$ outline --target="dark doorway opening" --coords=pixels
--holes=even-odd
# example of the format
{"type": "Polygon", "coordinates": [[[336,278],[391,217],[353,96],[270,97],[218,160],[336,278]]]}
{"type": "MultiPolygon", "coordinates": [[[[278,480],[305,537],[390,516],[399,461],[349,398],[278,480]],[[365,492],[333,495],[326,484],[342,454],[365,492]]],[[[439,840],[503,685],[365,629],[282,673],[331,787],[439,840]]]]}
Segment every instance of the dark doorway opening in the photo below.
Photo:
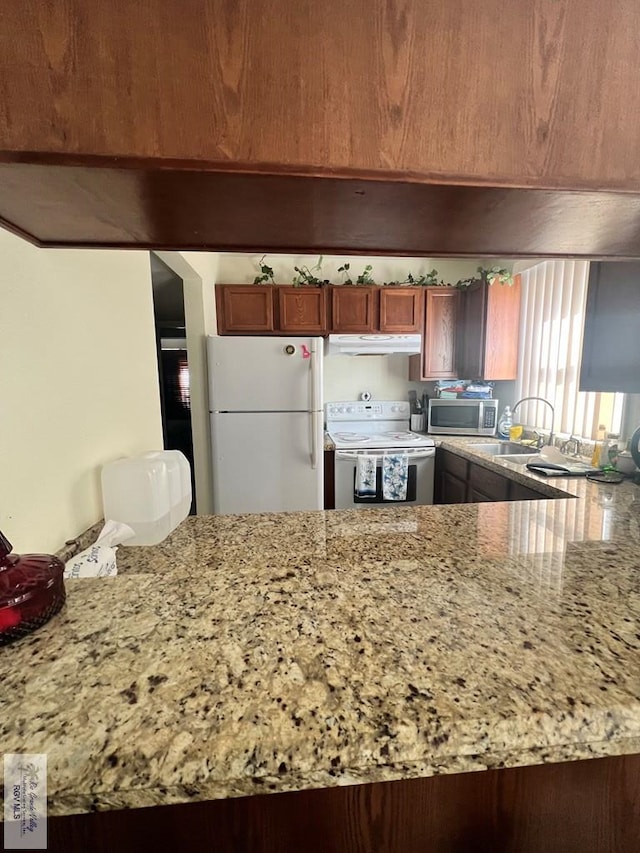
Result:
{"type": "MultiPolygon", "coordinates": [[[[186,330],[183,280],[154,254],[150,253],[157,352],[164,448],[181,451],[189,462],[191,470],[192,492],[195,498],[194,458],[193,447],[189,371],[186,330]]],[[[195,502],[193,498],[190,513],[195,513],[195,502]]]]}

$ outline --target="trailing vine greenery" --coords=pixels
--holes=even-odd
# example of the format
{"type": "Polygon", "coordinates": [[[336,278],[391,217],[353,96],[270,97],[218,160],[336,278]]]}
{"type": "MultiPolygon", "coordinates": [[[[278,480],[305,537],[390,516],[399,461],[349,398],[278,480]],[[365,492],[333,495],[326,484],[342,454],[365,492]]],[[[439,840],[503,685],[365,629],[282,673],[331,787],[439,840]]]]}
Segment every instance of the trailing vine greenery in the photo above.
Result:
{"type": "Polygon", "coordinates": [[[512,286],[513,282],[513,274],[506,269],[495,266],[489,268],[485,268],[480,265],[477,269],[477,275],[466,279],[459,280],[456,284],[457,287],[464,288],[478,281],[486,281],[491,285],[497,282],[502,285],[512,286]]]}
{"type": "Polygon", "coordinates": [[[307,285],[312,286],[321,286],[330,284],[328,279],[322,280],[319,275],[322,271],[322,266],[323,256],[319,256],[317,263],[311,268],[304,265],[300,267],[294,265],[294,269],[297,274],[293,277],[292,284],[295,286],[307,285]],[[314,275],[314,271],[319,274],[314,275]]]}
{"type": "Polygon", "coordinates": [[[260,274],[255,277],[253,283],[259,284],[270,282],[275,285],[274,276],[274,272],[273,268],[263,263],[266,256],[264,254],[258,263],[260,274]]]}
{"type": "MultiPolygon", "coordinates": [[[[449,285],[443,280],[438,278],[438,272],[435,268],[428,272],[415,276],[410,272],[404,279],[384,282],[384,286],[454,286],[460,288],[465,288],[476,282],[486,281],[491,285],[495,283],[509,286],[513,284],[513,275],[508,269],[496,266],[488,268],[479,266],[475,275],[458,281],[453,285],[449,285]]],[[[322,277],[323,256],[321,255],[314,266],[294,266],[293,286],[313,286],[318,287],[331,284],[330,280],[322,277]]],[[[360,274],[356,276],[355,281],[351,278],[350,263],[346,262],[336,270],[343,276],[343,285],[376,285],[372,265],[368,263],[360,274]]],[[[254,278],[254,284],[275,283],[273,268],[264,263],[266,257],[264,254],[258,263],[259,274],[254,278]]]]}
{"type": "MultiPolygon", "coordinates": [[[[366,265],[362,273],[357,276],[355,284],[358,285],[374,285],[376,283],[371,274],[372,272],[372,265],[366,265]]],[[[350,276],[349,269],[350,271],[350,263],[346,263],[337,269],[338,273],[342,273],[344,278],[343,284],[348,285],[353,285],[354,283],[350,276]]]]}

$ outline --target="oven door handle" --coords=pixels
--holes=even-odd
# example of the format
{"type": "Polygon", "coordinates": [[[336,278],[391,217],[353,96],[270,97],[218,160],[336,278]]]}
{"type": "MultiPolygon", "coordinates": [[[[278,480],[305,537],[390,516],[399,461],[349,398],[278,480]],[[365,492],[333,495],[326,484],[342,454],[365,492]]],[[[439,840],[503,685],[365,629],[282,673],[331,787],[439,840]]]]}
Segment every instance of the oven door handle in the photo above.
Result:
{"type": "Polygon", "coordinates": [[[377,456],[382,457],[386,455],[402,455],[407,456],[410,461],[430,458],[435,455],[435,449],[431,448],[423,451],[393,452],[381,450],[379,452],[371,451],[364,452],[355,450],[335,450],[336,459],[354,460],[360,456],[377,456]]]}

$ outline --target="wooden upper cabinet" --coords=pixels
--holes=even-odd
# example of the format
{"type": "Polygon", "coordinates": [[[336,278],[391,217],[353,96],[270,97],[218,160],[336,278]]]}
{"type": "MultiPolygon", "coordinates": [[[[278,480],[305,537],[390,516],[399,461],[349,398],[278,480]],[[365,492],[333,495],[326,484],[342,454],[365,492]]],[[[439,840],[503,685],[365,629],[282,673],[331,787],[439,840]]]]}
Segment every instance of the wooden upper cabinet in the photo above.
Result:
{"type": "Polygon", "coordinates": [[[291,333],[305,333],[319,335],[328,334],[326,287],[295,286],[278,286],[276,290],[278,303],[278,316],[277,327],[279,331],[291,333]]]}
{"type": "Polygon", "coordinates": [[[390,286],[379,290],[379,330],[383,333],[414,333],[422,331],[423,313],[422,289],[415,287],[400,287],[390,286]]]}
{"type": "Polygon", "coordinates": [[[456,378],[458,374],[456,362],[456,347],[460,293],[455,287],[426,287],[425,292],[425,314],[423,343],[421,356],[410,356],[409,361],[409,378],[413,381],[433,379],[456,378]]]}
{"type": "Polygon", "coordinates": [[[329,0],[301,5],[295,0],[208,0],[186,5],[180,0],[148,0],[144,3],[109,3],[102,0],[58,0],[55,4],[2,0],[0,150],[200,162],[224,168],[240,163],[270,173],[285,165],[289,172],[389,175],[462,183],[550,187],[640,190],[637,121],[640,110],[637,57],[640,5],[634,0],[609,0],[604,26],[602,0],[539,0],[535,4],[485,0],[471,13],[463,0],[405,0],[400,4],[379,0],[329,0]],[[320,46],[309,62],[309,45],[320,46]]]}
{"type": "Polygon", "coordinates": [[[268,285],[224,285],[215,287],[218,325],[219,334],[230,333],[268,333],[274,331],[273,288],[268,285]]]}
{"type": "Polygon", "coordinates": [[[462,0],[331,0],[300,4],[298,0],[146,0],[142,4],[101,0],[2,0],[0,63],[0,221],[40,246],[117,246],[198,250],[386,253],[400,255],[640,257],[640,158],[638,154],[640,2],[633,0],[562,0],[538,0],[534,3],[485,0],[472,6],[462,0]]]}
{"type": "Polygon", "coordinates": [[[330,287],[332,315],[331,328],[334,333],[372,333],[377,330],[376,305],[377,294],[380,288],[373,286],[342,285],[330,287]]]}
{"type": "Polygon", "coordinates": [[[640,331],[638,321],[640,314],[640,262],[591,262],[590,266],[583,343],[579,390],[609,392],[640,393],[640,331]]]}
{"type": "Polygon", "coordinates": [[[521,288],[519,276],[515,276],[512,285],[482,282],[475,283],[461,291],[461,304],[458,351],[458,372],[460,377],[465,379],[512,380],[517,378],[521,288]]]}

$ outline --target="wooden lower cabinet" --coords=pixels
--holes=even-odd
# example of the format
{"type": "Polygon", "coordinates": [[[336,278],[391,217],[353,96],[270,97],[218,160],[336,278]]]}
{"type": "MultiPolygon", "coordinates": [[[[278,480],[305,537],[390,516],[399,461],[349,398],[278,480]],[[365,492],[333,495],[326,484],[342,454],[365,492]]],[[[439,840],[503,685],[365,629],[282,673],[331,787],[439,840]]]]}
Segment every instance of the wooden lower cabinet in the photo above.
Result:
{"type": "Polygon", "coordinates": [[[155,853],[159,851],[215,851],[219,853],[451,853],[637,853],[640,834],[640,755],[629,755],[559,763],[454,774],[415,779],[144,808],[56,817],[48,819],[48,853],[155,853]]]}
{"type": "Polygon", "coordinates": [[[440,493],[440,498],[437,502],[443,504],[455,504],[467,502],[467,482],[459,478],[447,471],[442,472],[442,483],[440,493]]]}
{"type": "Polygon", "coordinates": [[[472,462],[450,451],[438,448],[436,452],[434,495],[434,503],[441,504],[472,503],[476,502],[534,500],[544,499],[546,496],[510,479],[510,478],[472,462]]]}
{"type": "Polygon", "coordinates": [[[534,500],[544,499],[545,496],[534,490],[514,481],[511,481],[510,486],[510,494],[509,499],[513,501],[534,500]]]}
{"type": "Polygon", "coordinates": [[[468,502],[475,502],[476,500],[499,501],[505,501],[510,499],[510,486],[511,482],[507,477],[489,470],[481,466],[474,463],[470,463],[469,467],[468,486],[469,484],[468,502]]]}
{"type": "Polygon", "coordinates": [[[324,455],[324,510],[335,509],[335,450],[325,450],[324,455]]]}

